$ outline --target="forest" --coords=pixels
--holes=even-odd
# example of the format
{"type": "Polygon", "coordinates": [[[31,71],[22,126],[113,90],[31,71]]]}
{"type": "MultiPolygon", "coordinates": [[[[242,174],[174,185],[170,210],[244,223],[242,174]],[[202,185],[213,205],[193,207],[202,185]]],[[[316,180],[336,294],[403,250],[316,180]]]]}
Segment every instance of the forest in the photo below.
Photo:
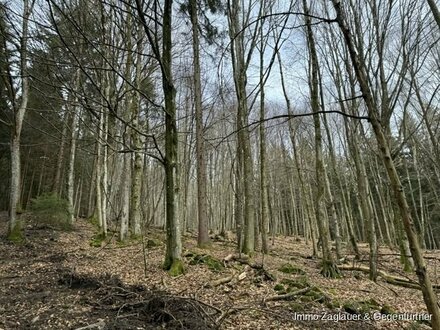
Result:
{"type": "Polygon", "coordinates": [[[440,329],[440,145],[440,6],[437,0],[198,0],[0,0],[0,316],[0,329],[418,329],[440,329]]]}

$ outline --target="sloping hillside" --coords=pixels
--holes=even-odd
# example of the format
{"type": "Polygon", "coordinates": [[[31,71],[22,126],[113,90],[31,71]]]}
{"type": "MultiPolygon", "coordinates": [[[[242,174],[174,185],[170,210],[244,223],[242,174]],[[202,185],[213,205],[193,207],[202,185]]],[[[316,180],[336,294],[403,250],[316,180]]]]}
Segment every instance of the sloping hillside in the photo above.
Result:
{"type": "MultiPolygon", "coordinates": [[[[26,241],[20,244],[13,244],[2,239],[0,243],[0,329],[155,329],[159,328],[180,329],[324,329],[428,329],[424,322],[391,320],[396,317],[411,318],[423,318],[425,311],[420,290],[388,284],[382,278],[376,283],[369,281],[367,275],[360,271],[344,271],[341,279],[327,279],[319,275],[319,260],[310,257],[310,248],[302,240],[289,237],[277,237],[268,256],[257,255],[251,259],[236,255],[233,240],[218,236],[209,250],[196,249],[196,238],[186,234],[184,239],[186,274],[175,278],[171,277],[160,268],[164,253],[163,234],[158,230],[151,230],[146,237],[123,245],[117,242],[114,236],[101,243],[94,240],[95,228],[84,220],[79,220],[72,232],[61,232],[47,226],[29,224],[26,228],[26,241]]],[[[386,248],[380,248],[380,269],[390,274],[410,279],[414,276],[401,272],[397,254],[386,248]]],[[[368,260],[354,262],[348,251],[344,266],[368,266],[368,260]]],[[[431,271],[437,272],[439,252],[429,254],[431,271]]],[[[4,238],[6,221],[4,216],[1,221],[1,234],[4,238]]],[[[362,246],[366,259],[368,247],[362,246]]]]}

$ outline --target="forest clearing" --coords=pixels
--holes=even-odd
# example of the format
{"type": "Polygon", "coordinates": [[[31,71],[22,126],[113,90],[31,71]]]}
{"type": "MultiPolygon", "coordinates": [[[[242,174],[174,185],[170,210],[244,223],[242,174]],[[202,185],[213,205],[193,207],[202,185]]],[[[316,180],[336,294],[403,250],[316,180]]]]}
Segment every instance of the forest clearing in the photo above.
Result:
{"type": "MultiPolygon", "coordinates": [[[[0,243],[0,314],[0,329],[270,329],[430,329],[423,321],[394,321],[385,319],[391,314],[427,314],[420,290],[390,284],[381,279],[374,283],[368,279],[368,274],[356,271],[343,271],[343,278],[329,279],[319,275],[319,259],[310,257],[310,248],[303,240],[290,237],[276,237],[271,252],[262,259],[261,253],[248,260],[254,268],[243,262],[231,260],[224,261],[225,256],[236,255],[235,243],[226,239],[216,242],[207,250],[198,249],[195,235],[184,235],[185,274],[173,278],[161,268],[164,249],[164,236],[161,230],[149,230],[144,238],[121,244],[111,236],[99,246],[93,246],[96,228],[84,219],[79,219],[73,231],[65,232],[56,230],[46,225],[31,222],[26,229],[26,241],[16,246],[2,239],[0,243]],[[371,320],[352,320],[356,313],[364,317],[366,312],[371,315],[371,320]],[[319,320],[301,320],[301,315],[316,314],[319,320]],[[206,263],[197,260],[197,256],[210,256],[212,260],[206,263]],[[300,291],[304,293],[288,298],[283,298],[287,293],[300,291]],[[312,288],[310,295],[302,289],[312,288]],[[344,320],[331,320],[337,315],[344,320]],[[261,269],[255,265],[265,265],[261,269]]],[[[399,269],[398,253],[382,246],[379,251],[380,268],[390,274],[406,278],[415,284],[415,277],[395,270],[399,269]]],[[[363,257],[360,261],[353,261],[353,256],[347,255],[344,265],[368,265],[368,248],[361,246],[363,257]]],[[[424,256],[431,258],[429,272],[436,273],[440,264],[440,251],[431,251],[424,256]]],[[[0,235],[4,235],[6,221],[2,217],[0,235]]]]}

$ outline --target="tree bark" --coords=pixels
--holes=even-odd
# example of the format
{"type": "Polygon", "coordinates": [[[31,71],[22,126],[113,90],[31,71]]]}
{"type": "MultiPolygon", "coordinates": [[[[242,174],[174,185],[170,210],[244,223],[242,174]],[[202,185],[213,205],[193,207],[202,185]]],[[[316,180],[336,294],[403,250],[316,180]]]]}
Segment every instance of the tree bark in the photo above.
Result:
{"type": "Polygon", "coordinates": [[[436,4],[435,0],[427,0],[427,1],[429,5],[435,20],[440,30],[440,12],[436,4]]]}
{"type": "Polygon", "coordinates": [[[29,81],[27,69],[27,53],[29,17],[32,11],[32,7],[29,2],[29,0],[24,0],[23,9],[22,34],[20,44],[20,61],[21,87],[22,91],[20,104],[17,109],[13,109],[14,113],[14,120],[12,125],[10,151],[11,155],[11,182],[10,191],[9,212],[8,235],[9,236],[17,231],[17,211],[20,194],[20,174],[21,170],[20,157],[20,142],[23,122],[26,111],[29,98],[29,81]]]}
{"type": "Polygon", "coordinates": [[[194,93],[194,102],[196,126],[196,147],[197,169],[197,197],[198,219],[198,247],[204,247],[210,244],[208,232],[207,196],[206,188],[207,184],[206,162],[205,158],[204,135],[202,101],[201,81],[199,45],[199,35],[197,1],[195,0],[190,0],[190,14],[192,26],[192,34],[193,38],[192,45],[194,62],[193,67],[194,93]]]}
{"type": "Polygon", "coordinates": [[[63,128],[61,136],[61,140],[59,149],[58,154],[56,169],[54,180],[52,188],[52,192],[60,196],[61,194],[61,176],[64,162],[65,150],[67,138],[67,133],[69,118],[69,113],[67,110],[63,118],[63,128]]]}
{"type": "MultiPolygon", "coordinates": [[[[68,166],[67,181],[67,197],[69,209],[69,220],[70,224],[73,224],[75,219],[74,210],[74,192],[75,166],[76,148],[77,132],[77,128],[79,121],[80,114],[80,110],[78,107],[78,102],[77,97],[74,97],[72,109],[72,122],[71,126],[70,147],[68,166]]],[[[78,68],[75,75],[75,91],[79,91],[80,81],[80,69],[78,68]]]]}
{"type": "MultiPolygon", "coordinates": [[[[252,254],[255,249],[255,237],[254,192],[254,179],[252,154],[251,150],[249,130],[247,126],[248,118],[248,107],[246,87],[247,85],[247,70],[249,63],[246,59],[244,45],[244,37],[243,33],[239,33],[242,29],[240,23],[240,15],[241,1],[233,1],[232,5],[228,0],[228,15],[231,43],[231,47],[234,81],[237,100],[237,129],[238,139],[237,144],[238,152],[242,154],[238,157],[242,162],[242,174],[241,178],[243,182],[243,193],[244,197],[243,218],[244,221],[243,242],[241,249],[243,253],[252,254]]],[[[247,56],[248,61],[255,46],[255,39],[252,39],[249,52],[247,56]]]]}
{"type": "Polygon", "coordinates": [[[260,120],[261,122],[259,127],[260,157],[260,216],[262,252],[266,254],[270,251],[269,250],[267,239],[268,225],[268,219],[269,215],[268,210],[268,189],[266,167],[267,167],[266,162],[266,150],[265,105],[264,71],[264,59],[265,41],[263,35],[263,23],[260,26],[260,99],[260,120]]]}
{"type": "Polygon", "coordinates": [[[183,272],[183,264],[181,258],[182,248],[180,222],[178,216],[177,207],[177,203],[179,191],[178,184],[178,167],[177,160],[178,138],[176,118],[176,106],[175,102],[176,92],[172,75],[172,29],[171,25],[172,21],[172,7],[173,1],[169,0],[164,0],[163,20],[162,71],[162,82],[165,101],[165,154],[164,165],[165,169],[166,201],[166,226],[167,236],[166,253],[164,265],[165,269],[170,270],[171,275],[178,275],[183,272]]]}
{"type": "MultiPolygon", "coordinates": [[[[133,165],[133,170],[131,188],[130,213],[132,225],[133,235],[137,236],[141,235],[141,195],[143,164],[143,158],[141,150],[142,146],[142,143],[139,131],[140,127],[139,123],[139,119],[141,103],[141,96],[139,91],[135,91],[135,100],[132,104],[132,110],[131,115],[133,126],[131,130],[131,143],[134,154],[133,165]]],[[[141,55],[143,39],[141,33],[141,29],[139,26],[138,31],[138,37],[136,49],[138,53],[136,57],[136,63],[135,84],[138,89],[141,89],[142,59],[141,55]]]]}
{"type": "MultiPolygon", "coordinates": [[[[331,252],[330,245],[329,225],[324,215],[324,210],[325,174],[325,170],[323,162],[322,147],[322,136],[320,119],[319,114],[320,109],[319,100],[319,87],[318,74],[319,66],[314,37],[311,25],[310,17],[306,16],[305,20],[306,22],[307,43],[310,56],[310,76],[309,81],[311,109],[314,114],[313,118],[315,137],[315,168],[316,180],[315,203],[315,211],[319,234],[321,240],[323,265],[321,272],[325,277],[335,277],[340,275],[331,252]]],[[[308,14],[307,0],[303,0],[304,12],[308,14]]]]}

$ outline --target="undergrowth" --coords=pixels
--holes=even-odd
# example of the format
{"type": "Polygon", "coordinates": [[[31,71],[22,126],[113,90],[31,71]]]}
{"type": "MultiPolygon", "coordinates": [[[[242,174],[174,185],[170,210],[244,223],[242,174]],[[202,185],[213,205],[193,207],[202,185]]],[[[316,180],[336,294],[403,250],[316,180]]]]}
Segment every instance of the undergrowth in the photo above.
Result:
{"type": "Polygon", "coordinates": [[[31,213],[34,218],[39,224],[46,225],[53,227],[60,230],[65,230],[67,231],[72,230],[72,225],[70,221],[70,215],[69,210],[68,201],[59,197],[58,195],[54,194],[43,194],[32,200],[31,207],[31,213]]]}

